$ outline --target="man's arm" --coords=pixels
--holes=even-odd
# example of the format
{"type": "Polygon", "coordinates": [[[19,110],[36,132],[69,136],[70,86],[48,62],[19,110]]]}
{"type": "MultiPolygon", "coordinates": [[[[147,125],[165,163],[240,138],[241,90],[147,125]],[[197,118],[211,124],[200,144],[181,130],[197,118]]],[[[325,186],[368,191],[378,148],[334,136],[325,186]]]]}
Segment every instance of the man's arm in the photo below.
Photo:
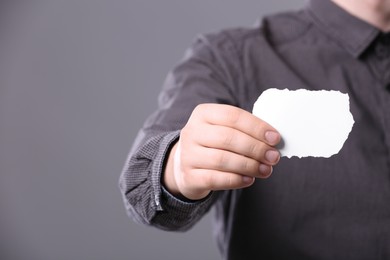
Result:
{"type": "Polygon", "coordinates": [[[255,177],[268,176],[271,171],[271,166],[277,162],[279,157],[275,152],[273,158],[266,159],[267,150],[276,151],[272,146],[278,141],[278,135],[273,128],[244,110],[237,108],[236,91],[244,87],[238,60],[238,56],[231,41],[223,34],[200,37],[187,54],[184,60],[169,74],[159,98],[159,109],[146,121],[133,146],[120,179],[120,187],[129,215],[138,222],[170,230],[186,230],[198,221],[209,209],[218,197],[218,193],[213,191],[239,188],[249,186],[255,177]],[[270,137],[271,132],[277,134],[268,142],[265,136],[270,137]]]}

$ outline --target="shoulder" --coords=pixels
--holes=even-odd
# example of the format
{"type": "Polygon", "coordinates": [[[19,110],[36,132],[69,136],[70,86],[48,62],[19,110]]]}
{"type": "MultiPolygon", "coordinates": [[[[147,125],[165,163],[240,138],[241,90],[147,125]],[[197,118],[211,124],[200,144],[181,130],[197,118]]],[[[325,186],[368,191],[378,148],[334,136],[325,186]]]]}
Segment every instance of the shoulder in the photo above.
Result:
{"type": "Polygon", "coordinates": [[[282,12],[266,16],[258,20],[253,26],[243,27],[228,28],[218,31],[206,34],[202,34],[197,37],[197,41],[199,41],[218,51],[226,51],[230,52],[235,50],[239,51],[253,43],[257,46],[263,42],[274,44],[283,44],[301,36],[308,31],[312,23],[304,10],[297,10],[295,11],[282,12]]]}
{"type": "Polygon", "coordinates": [[[278,45],[288,43],[294,40],[303,36],[309,31],[313,24],[311,19],[308,15],[306,10],[302,9],[302,10],[293,11],[281,13],[274,15],[264,17],[262,21],[262,27],[269,41],[274,45],[278,45]]]}
{"type": "Polygon", "coordinates": [[[197,41],[201,42],[218,52],[225,51],[230,52],[235,51],[246,42],[255,40],[257,38],[265,36],[264,35],[262,26],[263,25],[259,24],[252,27],[242,27],[228,28],[215,32],[203,34],[197,36],[197,41]]]}

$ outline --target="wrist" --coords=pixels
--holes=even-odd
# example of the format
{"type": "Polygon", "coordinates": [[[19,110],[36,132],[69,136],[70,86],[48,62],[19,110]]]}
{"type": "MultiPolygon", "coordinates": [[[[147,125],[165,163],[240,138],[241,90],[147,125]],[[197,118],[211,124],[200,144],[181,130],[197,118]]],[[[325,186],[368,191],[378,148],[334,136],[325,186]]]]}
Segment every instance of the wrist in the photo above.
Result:
{"type": "Polygon", "coordinates": [[[175,196],[180,197],[182,196],[179,190],[175,179],[174,170],[174,162],[175,154],[177,149],[178,143],[176,142],[172,147],[169,152],[169,153],[163,172],[162,180],[162,184],[166,190],[170,193],[175,196]]]}

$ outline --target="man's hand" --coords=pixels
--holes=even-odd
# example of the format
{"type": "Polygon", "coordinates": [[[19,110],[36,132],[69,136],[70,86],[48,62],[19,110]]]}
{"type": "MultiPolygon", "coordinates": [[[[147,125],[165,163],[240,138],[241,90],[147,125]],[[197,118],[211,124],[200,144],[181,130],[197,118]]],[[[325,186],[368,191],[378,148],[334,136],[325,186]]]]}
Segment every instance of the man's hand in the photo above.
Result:
{"type": "Polygon", "coordinates": [[[280,142],[280,135],[275,129],[265,122],[246,111],[232,106],[216,104],[202,104],[195,108],[189,120],[181,132],[179,140],[171,150],[164,173],[163,182],[165,186],[173,195],[185,197],[192,200],[204,199],[212,190],[223,190],[243,188],[252,185],[255,178],[267,178],[272,174],[272,166],[279,161],[280,155],[274,146],[280,142]]]}

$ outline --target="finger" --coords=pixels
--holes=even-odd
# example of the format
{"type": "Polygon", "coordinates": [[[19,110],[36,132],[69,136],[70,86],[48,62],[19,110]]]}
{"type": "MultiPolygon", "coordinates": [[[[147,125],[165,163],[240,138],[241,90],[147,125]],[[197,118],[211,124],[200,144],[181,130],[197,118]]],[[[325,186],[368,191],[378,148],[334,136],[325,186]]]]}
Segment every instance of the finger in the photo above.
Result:
{"type": "Polygon", "coordinates": [[[255,178],[248,176],[236,174],[227,172],[212,170],[198,169],[194,169],[192,172],[193,176],[198,179],[196,188],[200,190],[210,190],[214,191],[223,190],[227,190],[243,188],[247,187],[253,184],[255,178]]]}
{"type": "Polygon", "coordinates": [[[232,106],[227,105],[215,104],[202,104],[196,108],[197,111],[207,123],[215,125],[220,125],[236,129],[249,135],[256,139],[264,142],[272,146],[277,145],[280,141],[280,135],[275,128],[270,125],[264,121],[245,110],[232,106]]]}
{"type": "Polygon", "coordinates": [[[245,156],[257,161],[260,162],[271,165],[275,165],[279,161],[280,157],[279,152],[273,147],[246,134],[235,129],[223,126],[211,125],[207,125],[203,127],[203,132],[207,134],[199,134],[194,141],[199,145],[205,147],[228,151],[236,154],[245,156]]]}
{"type": "Polygon", "coordinates": [[[204,149],[196,149],[192,156],[192,160],[193,160],[191,164],[193,168],[203,169],[207,169],[220,171],[229,172],[252,177],[260,177],[265,173],[260,171],[260,167],[261,163],[251,158],[227,151],[217,149],[209,148],[204,149]]]}

